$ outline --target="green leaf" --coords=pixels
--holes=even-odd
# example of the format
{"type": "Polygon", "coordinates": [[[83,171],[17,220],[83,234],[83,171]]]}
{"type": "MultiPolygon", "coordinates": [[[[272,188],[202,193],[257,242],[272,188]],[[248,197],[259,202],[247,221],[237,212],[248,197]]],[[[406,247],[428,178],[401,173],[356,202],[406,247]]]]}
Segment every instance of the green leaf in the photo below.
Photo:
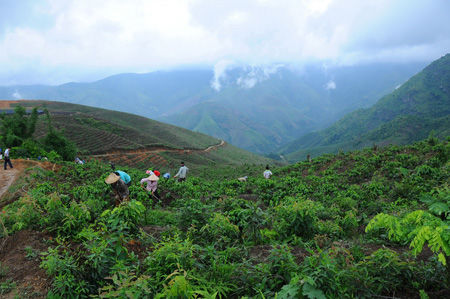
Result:
{"type": "Polygon", "coordinates": [[[448,204],[443,202],[436,202],[432,204],[431,204],[429,208],[430,211],[436,214],[440,215],[441,213],[448,212],[450,211],[450,208],[448,204]]]}
{"type": "Polygon", "coordinates": [[[319,289],[318,289],[311,285],[307,283],[303,285],[303,290],[302,294],[305,296],[306,296],[311,299],[327,299],[323,292],[319,289]]]}
{"type": "Polygon", "coordinates": [[[445,257],[443,253],[439,253],[438,256],[438,261],[440,261],[444,266],[446,265],[446,261],[445,257]]]}

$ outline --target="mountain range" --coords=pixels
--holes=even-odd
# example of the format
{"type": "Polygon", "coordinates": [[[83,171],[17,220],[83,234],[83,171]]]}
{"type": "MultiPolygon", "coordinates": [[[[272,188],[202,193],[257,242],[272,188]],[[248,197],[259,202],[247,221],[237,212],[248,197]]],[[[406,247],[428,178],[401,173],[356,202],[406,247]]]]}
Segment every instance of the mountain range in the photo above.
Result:
{"type": "Polygon", "coordinates": [[[284,147],[280,151],[284,157],[290,161],[294,161],[305,158],[308,154],[315,155],[343,150],[358,149],[376,144],[380,145],[393,144],[408,144],[426,138],[431,132],[437,137],[445,138],[450,135],[450,53],[432,63],[393,92],[383,97],[370,108],[360,109],[348,114],[331,126],[323,130],[307,134],[284,147]]]}
{"type": "Polygon", "coordinates": [[[421,63],[412,64],[374,64],[359,66],[329,66],[318,64],[297,68],[290,66],[253,67],[249,66],[230,68],[220,74],[206,69],[161,71],[144,74],[120,74],[90,83],[69,83],[57,86],[14,86],[0,87],[0,99],[41,99],[61,101],[117,110],[136,114],[169,123],[216,137],[242,148],[261,154],[276,152],[278,148],[308,133],[327,127],[346,114],[357,109],[370,107],[382,96],[391,92],[423,67],[421,63]]]}

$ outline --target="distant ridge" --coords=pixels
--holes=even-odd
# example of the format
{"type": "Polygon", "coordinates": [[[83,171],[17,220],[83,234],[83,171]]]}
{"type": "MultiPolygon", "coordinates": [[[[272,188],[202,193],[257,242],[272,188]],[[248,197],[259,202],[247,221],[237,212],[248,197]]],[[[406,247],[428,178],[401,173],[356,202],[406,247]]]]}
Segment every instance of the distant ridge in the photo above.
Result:
{"type": "Polygon", "coordinates": [[[222,74],[216,74],[211,70],[199,69],[162,71],[140,74],[118,74],[94,82],[82,83],[68,83],[56,86],[33,85],[29,86],[0,86],[0,99],[41,99],[79,104],[132,113],[210,135],[242,148],[261,154],[267,154],[305,134],[326,127],[347,113],[356,109],[369,107],[382,96],[391,92],[423,67],[423,63],[397,63],[371,64],[355,66],[325,66],[322,62],[300,67],[290,66],[241,66],[228,69],[222,74]],[[212,82],[220,83],[213,88],[212,82]]]}
{"type": "Polygon", "coordinates": [[[307,154],[318,155],[324,153],[345,150],[357,149],[375,144],[383,145],[390,144],[409,144],[427,137],[432,132],[438,137],[444,138],[450,135],[450,54],[447,54],[429,65],[422,71],[413,77],[392,93],[382,98],[373,106],[367,109],[361,109],[347,115],[327,129],[308,134],[291,143],[280,150],[289,161],[294,161],[305,158],[307,154]]]}

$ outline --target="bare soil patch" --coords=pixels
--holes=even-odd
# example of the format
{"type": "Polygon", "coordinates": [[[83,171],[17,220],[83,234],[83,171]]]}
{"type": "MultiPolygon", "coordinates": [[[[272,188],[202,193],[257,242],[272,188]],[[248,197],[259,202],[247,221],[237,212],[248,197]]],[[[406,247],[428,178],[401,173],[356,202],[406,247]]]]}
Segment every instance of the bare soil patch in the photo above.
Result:
{"type": "Polygon", "coordinates": [[[1,100],[0,103],[0,109],[11,109],[11,104],[21,103],[17,100],[1,100]]]}
{"type": "Polygon", "coordinates": [[[123,149],[119,149],[111,151],[104,153],[94,154],[89,156],[90,159],[96,159],[106,161],[111,161],[117,164],[121,163],[124,157],[127,157],[127,164],[133,166],[137,165],[138,163],[148,159],[157,165],[162,165],[166,166],[168,162],[164,157],[159,154],[164,153],[175,153],[184,154],[207,153],[215,150],[226,145],[226,141],[220,140],[222,141],[218,144],[210,146],[204,149],[177,149],[163,146],[161,147],[144,148],[127,150],[123,149]]]}
{"type": "Polygon", "coordinates": [[[17,232],[14,235],[8,236],[4,246],[0,252],[0,260],[2,268],[6,270],[4,276],[0,278],[0,282],[5,282],[10,280],[16,284],[16,287],[7,294],[0,295],[1,298],[14,298],[16,295],[19,298],[45,298],[51,285],[51,281],[47,276],[44,270],[39,267],[41,261],[39,253],[47,250],[47,246],[44,241],[50,238],[48,234],[41,232],[26,230],[17,232]]]}

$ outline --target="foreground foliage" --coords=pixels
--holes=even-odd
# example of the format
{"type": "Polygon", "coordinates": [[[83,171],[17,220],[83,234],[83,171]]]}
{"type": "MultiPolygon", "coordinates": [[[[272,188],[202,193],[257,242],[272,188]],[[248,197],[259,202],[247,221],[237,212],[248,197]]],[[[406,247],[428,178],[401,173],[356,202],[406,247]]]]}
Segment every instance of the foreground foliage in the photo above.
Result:
{"type": "Polygon", "coordinates": [[[109,171],[107,166],[94,161],[81,166],[67,162],[57,173],[41,171],[35,174],[25,195],[5,208],[0,217],[10,235],[25,228],[48,231],[53,237],[48,251],[42,254],[42,267],[53,280],[51,298],[81,297],[112,298],[326,298],[389,296],[406,297],[442,294],[449,285],[449,166],[450,144],[431,139],[406,147],[393,146],[382,149],[371,149],[322,157],[275,170],[271,180],[250,176],[245,183],[234,179],[214,179],[224,174],[221,169],[212,170],[208,178],[191,177],[184,183],[160,179],[161,201],[151,200],[138,182],[145,174],[137,170],[124,168],[132,177],[130,201],[114,207],[109,186],[103,182],[109,171]]]}

